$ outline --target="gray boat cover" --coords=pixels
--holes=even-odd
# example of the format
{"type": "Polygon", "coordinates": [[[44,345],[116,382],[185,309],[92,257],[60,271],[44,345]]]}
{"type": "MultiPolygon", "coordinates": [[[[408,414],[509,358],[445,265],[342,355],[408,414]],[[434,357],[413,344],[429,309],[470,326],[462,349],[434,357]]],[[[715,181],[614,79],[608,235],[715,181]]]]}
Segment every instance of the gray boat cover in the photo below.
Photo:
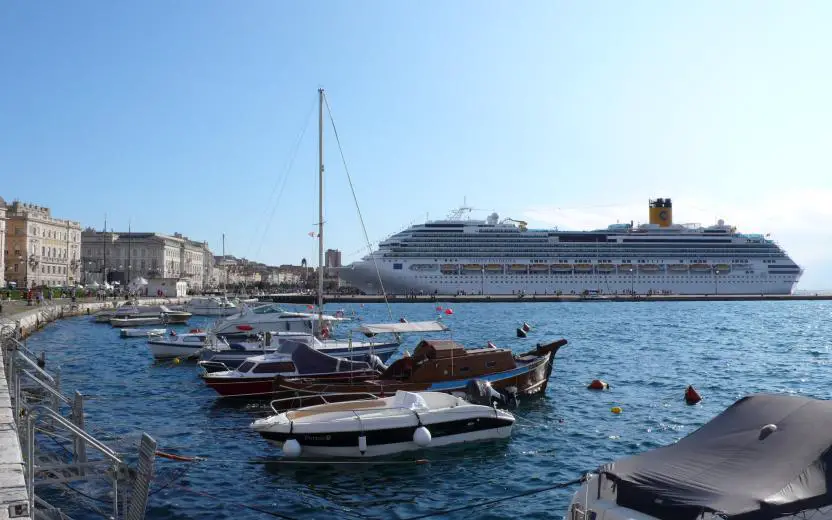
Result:
{"type": "Polygon", "coordinates": [[[314,349],[302,341],[288,340],[281,342],[281,353],[291,349],[291,358],[299,374],[317,374],[347,372],[366,370],[372,369],[368,363],[360,361],[352,361],[332,356],[314,349]]]}
{"type": "Polygon", "coordinates": [[[832,505],[832,402],[796,396],[759,394],[741,399],[697,430],[674,444],[617,461],[601,468],[601,475],[616,482],[617,504],[663,519],[694,519],[705,511],[729,518],[746,520],[773,519],[832,505]],[[773,431],[765,426],[772,424],[777,428],[773,431]]]}

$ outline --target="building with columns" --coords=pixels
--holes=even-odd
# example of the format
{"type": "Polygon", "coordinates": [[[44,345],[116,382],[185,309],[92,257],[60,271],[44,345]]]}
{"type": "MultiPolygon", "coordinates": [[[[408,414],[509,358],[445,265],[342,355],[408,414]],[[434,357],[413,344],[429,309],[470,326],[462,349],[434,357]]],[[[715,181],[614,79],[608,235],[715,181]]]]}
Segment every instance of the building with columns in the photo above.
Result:
{"type": "Polygon", "coordinates": [[[14,282],[18,288],[45,286],[70,286],[80,282],[80,260],[81,230],[80,223],[75,221],[53,218],[49,208],[16,201],[6,207],[5,216],[5,242],[3,250],[5,259],[5,282],[14,282]]]}
{"type": "Polygon", "coordinates": [[[205,277],[205,254],[214,259],[206,243],[193,241],[178,233],[166,235],[160,233],[99,231],[89,228],[82,232],[82,247],[81,260],[85,276],[85,283],[109,281],[126,284],[138,277],[151,278],[181,279],[187,282],[191,290],[200,290],[204,287],[205,277]]]}

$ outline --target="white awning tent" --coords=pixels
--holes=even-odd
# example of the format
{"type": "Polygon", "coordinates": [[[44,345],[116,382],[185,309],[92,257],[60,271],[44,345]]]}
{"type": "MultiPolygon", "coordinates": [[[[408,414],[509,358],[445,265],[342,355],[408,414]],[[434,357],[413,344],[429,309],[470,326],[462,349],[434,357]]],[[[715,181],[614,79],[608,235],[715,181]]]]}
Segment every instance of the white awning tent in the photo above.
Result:
{"type": "Polygon", "coordinates": [[[418,322],[370,324],[366,324],[358,329],[362,332],[368,334],[395,333],[439,332],[449,330],[443,323],[436,321],[421,321],[418,322]]]}
{"type": "Polygon", "coordinates": [[[148,282],[145,278],[141,277],[136,277],[131,283],[131,285],[138,286],[143,286],[148,285],[148,282]]]}

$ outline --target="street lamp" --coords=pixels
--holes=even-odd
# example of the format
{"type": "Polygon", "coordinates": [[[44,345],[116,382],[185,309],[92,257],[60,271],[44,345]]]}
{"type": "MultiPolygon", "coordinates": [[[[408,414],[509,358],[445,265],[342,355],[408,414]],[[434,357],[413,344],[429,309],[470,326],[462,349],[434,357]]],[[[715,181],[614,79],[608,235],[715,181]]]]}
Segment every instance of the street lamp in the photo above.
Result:
{"type": "Polygon", "coordinates": [[[715,289],[715,294],[718,295],[718,277],[721,272],[719,269],[715,269],[714,273],[715,289]]]}

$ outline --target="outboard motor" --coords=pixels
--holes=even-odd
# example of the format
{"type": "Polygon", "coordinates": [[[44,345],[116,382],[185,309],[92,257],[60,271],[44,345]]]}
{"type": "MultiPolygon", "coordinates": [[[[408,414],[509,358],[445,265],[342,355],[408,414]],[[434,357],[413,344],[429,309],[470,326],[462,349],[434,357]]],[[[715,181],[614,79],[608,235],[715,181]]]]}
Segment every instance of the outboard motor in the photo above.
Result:
{"type": "Polygon", "coordinates": [[[373,354],[366,354],[365,357],[365,361],[369,364],[371,368],[377,371],[382,372],[387,369],[387,365],[385,365],[377,355],[373,354]]]}
{"type": "Polygon", "coordinates": [[[518,402],[516,388],[512,387],[503,392],[494,389],[489,382],[481,380],[476,379],[468,381],[465,390],[466,396],[466,400],[474,404],[489,406],[495,406],[503,408],[512,408],[517,406],[518,402]]]}

